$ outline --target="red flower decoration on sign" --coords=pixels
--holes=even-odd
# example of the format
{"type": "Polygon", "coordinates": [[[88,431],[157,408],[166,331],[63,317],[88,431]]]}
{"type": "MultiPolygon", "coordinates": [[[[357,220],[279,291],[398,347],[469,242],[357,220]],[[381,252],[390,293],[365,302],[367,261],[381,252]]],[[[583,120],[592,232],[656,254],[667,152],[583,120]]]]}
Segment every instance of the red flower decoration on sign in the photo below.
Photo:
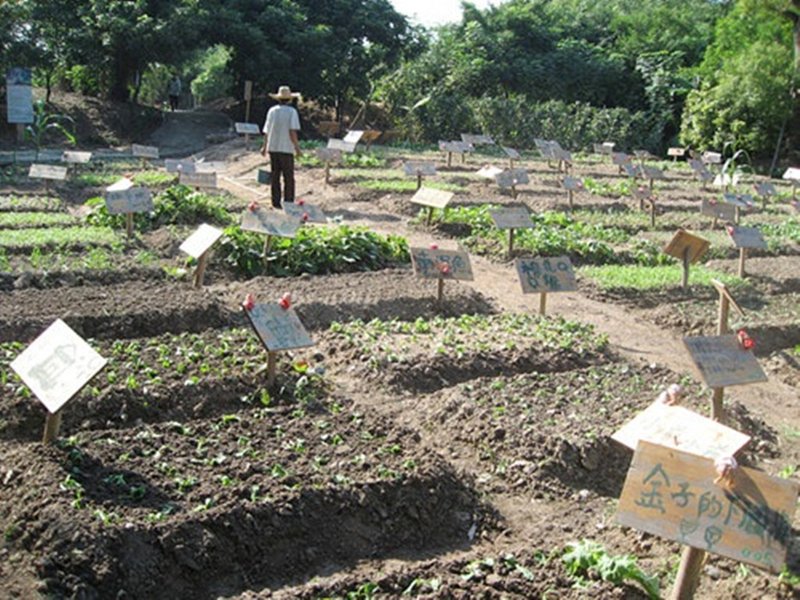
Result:
{"type": "Polygon", "coordinates": [[[717,200],[713,199],[710,199],[709,202],[710,206],[711,204],[712,206],[717,204],[717,200]]]}
{"type": "Polygon", "coordinates": [[[309,219],[309,214],[306,212],[304,212],[302,216],[302,220],[303,222],[307,222],[309,219]]]}
{"type": "Polygon", "coordinates": [[[755,342],[749,335],[745,329],[741,329],[737,332],[737,336],[740,346],[745,350],[751,350],[755,348],[755,342]]]}
{"type": "Polygon", "coordinates": [[[287,292],[280,298],[279,303],[282,309],[287,310],[291,307],[291,294],[287,292]]]}
{"type": "Polygon", "coordinates": [[[431,243],[430,245],[430,249],[436,251],[434,250],[438,250],[438,244],[434,243],[431,243]]]}
{"type": "Polygon", "coordinates": [[[450,265],[446,263],[439,263],[438,266],[439,270],[442,275],[449,275],[451,271],[450,265]]]}
{"type": "Polygon", "coordinates": [[[248,205],[248,209],[252,212],[258,211],[259,205],[257,201],[253,201],[248,205]]]}
{"type": "Polygon", "coordinates": [[[301,199],[299,199],[298,198],[297,203],[299,206],[303,206],[305,204],[305,200],[301,199]]]}
{"type": "Polygon", "coordinates": [[[248,293],[242,303],[242,307],[247,311],[251,311],[255,305],[254,294],[248,293]]]}
{"type": "Polygon", "coordinates": [[[726,229],[728,233],[728,234],[732,236],[734,233],[734,227],[729,225],[725,227],[727,228],[726,229]]]}

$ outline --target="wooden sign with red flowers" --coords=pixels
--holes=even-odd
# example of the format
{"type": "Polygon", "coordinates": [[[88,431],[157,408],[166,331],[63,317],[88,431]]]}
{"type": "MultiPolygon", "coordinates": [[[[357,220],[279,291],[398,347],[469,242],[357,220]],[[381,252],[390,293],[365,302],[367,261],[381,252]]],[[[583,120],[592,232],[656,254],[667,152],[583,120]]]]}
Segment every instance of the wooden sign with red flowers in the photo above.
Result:
{"type": "Polygon", "coordinates": [[[692,359],[699,374],[709,388],[722,388],[735,385],[740,385],[767,381],[767,377],[753,353],[755,342],[745,330],[741,330],[735,335],[685,337],[683,341],[692,359]]]}
{"type": "Polygon", "coordinates": [[[291,217],[296,219],[302,224],[325,224],[329,221],[322,209],[315,205],[310,204],[299,198],[296,202],[283,202],[283,208],[284,212],[291,217]]]}

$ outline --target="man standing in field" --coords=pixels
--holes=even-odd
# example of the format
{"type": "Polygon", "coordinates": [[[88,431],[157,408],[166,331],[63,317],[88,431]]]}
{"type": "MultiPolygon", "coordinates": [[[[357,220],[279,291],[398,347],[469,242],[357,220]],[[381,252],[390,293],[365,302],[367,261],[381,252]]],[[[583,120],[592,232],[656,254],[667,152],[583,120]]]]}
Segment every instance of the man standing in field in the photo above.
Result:
{"type": "Polygon", "coordinates": [[[295,196],[294,163],[294,155],[300,156],[301,152],[298,140],[298,132],[300,128],[299,113],[290,103],[293,99],[301,97],[299,93],[292,92],[289,86],[280,86],[277,94],[268,94],[280,103],[268,110],[263,130],[264,134],[264,141],[260,152],[265,156],[269,152],[271,176],[271,195],[273,208],[281,208],[281,187],[280,178],[282,174],[284,181],[284,189],[283,200],[287,202],[294,202],[295,196]]]}

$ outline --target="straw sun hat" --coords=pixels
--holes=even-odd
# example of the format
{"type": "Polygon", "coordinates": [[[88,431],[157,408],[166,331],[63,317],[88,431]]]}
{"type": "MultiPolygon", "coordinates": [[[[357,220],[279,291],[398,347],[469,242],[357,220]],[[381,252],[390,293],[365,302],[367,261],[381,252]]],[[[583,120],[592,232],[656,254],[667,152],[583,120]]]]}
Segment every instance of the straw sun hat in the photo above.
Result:
{"type": "Polygon", "coordinates": [[[290,100],[296,98],[300,98],[301,94],[296,92],[292,92],[289,86],[283,85],[278,88],[278,92],[274,94],[270,92],[269,96],[276,100],[290,100]]]}

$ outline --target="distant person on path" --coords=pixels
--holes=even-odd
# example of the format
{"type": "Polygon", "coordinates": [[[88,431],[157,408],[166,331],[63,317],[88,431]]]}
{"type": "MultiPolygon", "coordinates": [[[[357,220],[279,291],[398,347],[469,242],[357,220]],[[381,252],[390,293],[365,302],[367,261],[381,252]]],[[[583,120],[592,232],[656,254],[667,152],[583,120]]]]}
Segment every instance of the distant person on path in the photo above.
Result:
{"type": "Polygon", "coordinates": [[[271,191],[272,207],[281,208],[281,188],[280,177],[283,176],[284,182],[283,201],[288,202],[295,202],[294,157],[295,153],[299,158],[301,154],[298,139],[298,132],[300,128],[299,114],[295,108],[290,105],[291,101],[300,97],[299,93],[292,92],[289,86],[284,85],[279,87],[277,94],[268,94],[280,103],[270,108],[267,113],[263,129],[264,137],[261,153],[266,156],[269,152],[271,176],[271,191]]]}
{"type": "Polygon", "coordinates": [[[177,74],[174,73],[168,84],[168,90],[169,102],[171,111],[175,111],[178,107],[179,100],[182,89],[181,81],[177,74]]]}

